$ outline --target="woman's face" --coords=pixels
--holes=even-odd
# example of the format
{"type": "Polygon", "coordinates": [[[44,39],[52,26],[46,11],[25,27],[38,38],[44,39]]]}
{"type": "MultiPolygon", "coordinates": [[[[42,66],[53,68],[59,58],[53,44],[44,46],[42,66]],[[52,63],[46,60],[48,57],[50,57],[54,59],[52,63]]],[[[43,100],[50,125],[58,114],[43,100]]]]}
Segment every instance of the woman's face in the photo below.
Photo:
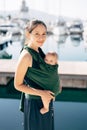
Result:
{"type": "Polygon", "coordinates": [[[30,38],[31,42],[34,46],[41,47],[45,41],[46,39],[47,33],[47,29],[41,24],[37,26],[30,34],[30,38]]]}

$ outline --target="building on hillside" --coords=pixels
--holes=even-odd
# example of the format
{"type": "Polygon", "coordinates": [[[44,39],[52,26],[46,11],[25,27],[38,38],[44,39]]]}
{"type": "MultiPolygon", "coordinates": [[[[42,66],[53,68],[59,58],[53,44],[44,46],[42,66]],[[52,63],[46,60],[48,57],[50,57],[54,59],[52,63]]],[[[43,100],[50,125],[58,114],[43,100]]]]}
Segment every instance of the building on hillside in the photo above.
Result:
{"type": "Polygon", "coordinates": [[[21,6],[20,9],[20,16],[19,17],[23,19],[29,19],[29,6],[28,8],[27,4],[25,0],[22,0],[21,6]]]}
{"type": "Polygon", "coordinates": [[[26,6],[26,1],[24,0],[22,0],[22,3],[20,11],[23,12],[27,12],[25,13],[29,12],[29,9],[27,5],[26,6]]]}

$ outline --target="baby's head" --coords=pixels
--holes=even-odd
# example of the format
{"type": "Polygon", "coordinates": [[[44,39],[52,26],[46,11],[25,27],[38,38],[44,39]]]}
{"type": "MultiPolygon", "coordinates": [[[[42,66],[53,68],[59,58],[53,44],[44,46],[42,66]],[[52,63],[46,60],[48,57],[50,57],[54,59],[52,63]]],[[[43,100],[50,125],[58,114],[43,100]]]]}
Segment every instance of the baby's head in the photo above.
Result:
{"type": "Polygon", "coordinates": [[[58,62],[58,56],[56,52],[48,52],[45,57],[45,59],[44,59],[47,64],[56,65],[58,62]]]}

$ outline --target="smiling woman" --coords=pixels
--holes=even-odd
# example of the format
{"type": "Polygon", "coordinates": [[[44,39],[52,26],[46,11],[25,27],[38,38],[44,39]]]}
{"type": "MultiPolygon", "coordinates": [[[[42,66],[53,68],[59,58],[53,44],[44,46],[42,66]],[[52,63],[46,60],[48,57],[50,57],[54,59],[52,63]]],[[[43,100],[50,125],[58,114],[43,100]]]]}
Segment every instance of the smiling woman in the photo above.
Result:
{"type": "MultiPolygon", "coordinates": [[[[40,130],[47,129],[54,130],[54,112],[53,107],[54,91],[51,91],[54,89],[51,89],[50,84],[48,81],[49,89],[47,85],[44,89],[42,89],[40,84],[38,84],[31,79],[31,75],[33,74],[33,71],[29,71],[34,69],[39,72],[40,70],[43,74],[43,82],[44,80],[45,82],[46,78],[44,75],[44,70],[49,74],[47,67],[45,68],[45,64],[44,59],[45,55],[41,48],[41,47],[44,43],[46,39],[47,28],[44,22],[39,20],[34,20],[36,19],[29,21],[29,23],[27,23],[25,30],[25,41],[26,45],[24,46],[19,58],[17,66],[15,73],[14,81],[14,85],[17,90],[22,92],[23,93],[24,93],[23,103],[24,121],[24,130],[30,130],[30,129],[34,130],[37,128],[40,130]],[[49,104],[49,111],[44,114],[44,115],[40,113],[40,109],[43,107],[43,103],[42,100],[46,103],[44,104],[49,104]],[[41,65],[42,63],[44,65],[41,68],[41,65]],[[41,64],[40,59],[43,61],[41,64]],[[44,67],[45,69],[43,69],[44,67]],[[36,119],[37,117],[37,121],[36,119]],[[33,121],[33,125],[32,123],[33,121]],[[27,73],[28,72],[30,73],[27,73]]],[[[51,67],[55,69],[55,66],[51,66],[51,67]]],[[[56,83],[59,81],[57,77],[56,83]]],[[[39,74],[39,78],[42,78],[40,75],[39,74]]],[[[47,75],[49,78],[50,80],[50,76],[47,75]]],[[[55,88],[56,90],[57,86],[57,84],[55,88]]],[[[50,67],[49,70],[52,70],[50,67]]],[[[52,88],[54,87],[53,85],[52,88]]],[[[55,81],[55,78],[54,79],[55,81]]]]}

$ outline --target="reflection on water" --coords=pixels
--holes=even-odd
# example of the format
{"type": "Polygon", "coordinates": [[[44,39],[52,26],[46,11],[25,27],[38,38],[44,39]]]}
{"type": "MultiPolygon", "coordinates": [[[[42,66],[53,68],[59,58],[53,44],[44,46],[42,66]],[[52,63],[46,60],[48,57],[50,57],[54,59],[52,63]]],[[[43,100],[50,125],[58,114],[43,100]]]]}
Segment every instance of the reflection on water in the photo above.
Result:
{"type": "Polygon", "coordinates": [[[74,34],[70,35],[71,40],[73,44],[73,46],[77,46],[76,47],[80,45],[80,43],[82,40],[82,36],[79,34],[74,34]]]}
{"type": "Polygon", "coordinates": [[[55,108],[54,106],[55,110],[55,130],[86,130],[87,128],[87,103],[70,102],[55,102],[54,104],[55,108]]]}
{"type": "MultiPolygon", "coordinates": [[[[83,41],[83,40],[82,36],[78,35],[63,36],[57,37],[52,35],[50,36],[49,36],[42,48],[46,52],[51,51],[55,51],[57,52],[59,56],[59,60],[64,61],[87,61],[87,43],[83,41]]],[[[56,101],[58,102],[54,102],[55,113],[55,130],[87,130],[87,103],[69,102],[60,102],[56,101]]],[[[0,99],[0,130],[23,130],[23,113],[19,111],[19,100],[13,99],[0,99]]],[[[10,45],[5,49],[9,54],[12,54],[12,58],[14,59],[18,59],[21,50],[23,45],[23,42],[21,42],[16,38],[12,44],[8,44],[10,45]]]]}
{"type": "MultiPolygon", "coordinates": [[[[83,39],[81,35],[77,34],[76,35],[74,34],[72,35],[68,35],[70,36],[64,35],[60,36],[52,35],[48,36],[48,37],[42,48],[43,48],[43,49],[45,53],[49,51],[55,51],[57,52],[59,56],[59,60],[64,61],[87,61],[87,44],[83,39]]],[[[13,59],[18,59],[18,58],[20,54],[20,50],[21,50],[23,45],[23,41],[21,39],[21,42],[16,40],[11,44],[13,45],[9,44],[9,45],[6,49],[6,50],[8,53],[13,55],[13,59]]]]}
{"type": "MultiPolygon", "coordinates": [[[[56,101],[58,102],[54,102],[54,106],[55,122],[55,130],[87,130],[87,103],[80,103],[76,102],[78,103],[72,102],[60,102],[56,101]]],[[[19,111],[19,100],[11,99],[0,99],[0,130],[23,130],[23,113],[19,111]]]]}
{"type": "MultiPolygon", "coordinates": [[[[46,42],[43,46],[43,49],[46,51],[44,52],[51,51],[55,51],[57,52],[59,56],[59,60],[64,61],[87,61],[87,53],[86,49],[87,51],[87,45],[86,47],[87,43],[84,41],[83,40],[83,39],[81,35],[68,35],[70,36],[65,36],[65,43],[63,40],[63,42],[61,42],[57,41],[57,43],[54,39],[54,36],[50,36],[46,42]]],[[[64,37],[62,37],[61,39],[63,38],[64,41],[64,38],[64,37]]],[[[58,39],[59,41],[59,38],[58,39]]]]}
{"type": "Polygon", "coordinates": [[[14,100],[10,99],[0,99],[0,130],[23,130],[23,124],[22,126],[23,120],[23,116],[22,112],[19,111],[19,100],[12,99],[14,100]]]}
{"type": "Polygon", "coordinates": [[[71,34],[70,37],[72,41],[75,41],[80,42],[82,39],[82,35],[78,34],[71,34]]]}

